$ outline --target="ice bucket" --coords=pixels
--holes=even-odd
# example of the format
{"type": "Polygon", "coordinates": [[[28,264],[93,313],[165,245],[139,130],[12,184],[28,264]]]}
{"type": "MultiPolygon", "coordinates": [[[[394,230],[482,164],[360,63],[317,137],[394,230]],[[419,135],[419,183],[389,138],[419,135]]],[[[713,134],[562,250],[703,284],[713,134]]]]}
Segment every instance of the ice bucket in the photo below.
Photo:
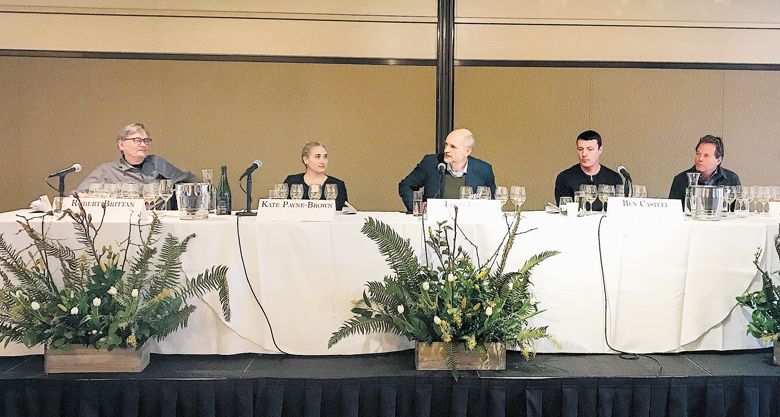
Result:
{"type": "Polygon", "coordinates": [[[694,219],[701,220],[719,220],[723,209],[724,197],[724,186],[697,186],[692,186],[692,214],[694,219]]]}
{"type": "Polygon", "coordinates": [[[208,213],[210,201],[210,191],[208,183],[182,183],[176,185],[176,192],[180,218],[183,219],[204,219],[208,218],[208,213]]]}

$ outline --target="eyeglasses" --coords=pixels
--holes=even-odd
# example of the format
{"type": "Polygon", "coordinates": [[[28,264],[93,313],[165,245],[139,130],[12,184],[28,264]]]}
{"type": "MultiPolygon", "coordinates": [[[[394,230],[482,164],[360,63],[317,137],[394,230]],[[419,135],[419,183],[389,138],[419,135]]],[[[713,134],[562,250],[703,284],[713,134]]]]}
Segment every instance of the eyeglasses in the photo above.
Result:
{"type": "Polygon", "coordinates": [[[152,138],[126,138],[122,140],[125,141],[132,141],[137,145],[143,144],[150,145],[152,142],[152,138]]]}

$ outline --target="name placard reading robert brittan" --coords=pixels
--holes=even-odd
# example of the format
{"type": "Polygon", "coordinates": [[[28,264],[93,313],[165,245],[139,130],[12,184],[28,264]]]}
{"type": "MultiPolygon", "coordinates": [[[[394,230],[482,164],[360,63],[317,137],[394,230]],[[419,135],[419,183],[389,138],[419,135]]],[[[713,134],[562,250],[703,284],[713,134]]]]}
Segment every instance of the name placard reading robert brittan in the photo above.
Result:
{"type": "Polygon", "coordinates": [[[289,200],[265,199],[258,202],[258,221],[332,221],[335,216],[335,201],[327,200],[289,200]]]}
{"type": "MultiPolygon", "coordinates": [[[[87,213],[92,215],[93,219],[100,219],[103,215],[103,209],[102,207],[105,203],[105,218],[111,220],[127,220],[133,213],[137,214],[145,211],[144,201],[140,199],[86,198],[81,198],[81,203],[87,213]]],[[[78,201],[72,197],[66,197],[63,201],[63,208],[67,208],[78,211],[78,201]]]]}
{"type": "MultiPolygon", "coordinates": [[[[132,208],[136,207],[133,200],[112,200],[106,199],[102,200],[92,199],[88,200],[82,199],[82,204],[84,208],[91,207],[101,207],[105,203],[106,207],[132,208]]],[[[78,208],[78,204],[76,200],[72,198],[70,207],[76,209],[78,208]]]]}

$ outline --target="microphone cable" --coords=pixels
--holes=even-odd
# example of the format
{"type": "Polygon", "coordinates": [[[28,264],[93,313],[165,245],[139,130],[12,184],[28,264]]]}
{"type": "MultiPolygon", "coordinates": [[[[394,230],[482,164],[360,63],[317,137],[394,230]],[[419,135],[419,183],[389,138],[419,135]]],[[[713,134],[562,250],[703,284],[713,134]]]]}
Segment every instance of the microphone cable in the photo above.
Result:
{"type": "Polygon", "coordinates": [[[272,325],[263,307],[256,294],[248,276],[242,248],[239,223],[241,216],[236,216],[236,228],[239,251],[242,266],[246,282],[253,296],[256,303],[259,307],[263,315],[268,326],[273,344],[280,353],[293,356],[299,356],[287,352],[281,349],[276,342],[272,325]]]}
{"type": "Polygon", "coordinates": [[[619,357],[626,360],[636,360],[640,357],[645,357],[654,361],[658,365],[658,370],[655,376],[660,377],[663,371],[663,367],[657,359],[647,354],[641,354],[623,351],[615,348],[609,342],[607,321],[608,319],[608,299],[602,249],[601,231],[603,220],[607,217],[603,214],[599,220],[597,231],[597,237],[601,275],[603,294],[604,310],[604,341],[609,349],[620,354],[619,357]]]}

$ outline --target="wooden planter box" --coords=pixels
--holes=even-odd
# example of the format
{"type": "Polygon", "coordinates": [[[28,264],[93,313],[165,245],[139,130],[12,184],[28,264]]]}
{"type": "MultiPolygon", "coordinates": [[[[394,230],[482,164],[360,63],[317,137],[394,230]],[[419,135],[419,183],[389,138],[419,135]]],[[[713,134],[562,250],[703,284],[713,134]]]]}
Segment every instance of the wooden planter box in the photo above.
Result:
{"type": "Polygon", "coordinates": [[[141,372],[149,363],[150,355],[148,342],[140,350],[115,348],[111,351],[103,350],[98,350],[92,347],[76,346],[71,346],[61,349],[45,350],[44,357],[44,363],[45,373],[79,373],[102,372],[141,372]]]}
{"type": "MultiPolygon", "coordinates": [[[[506,369],[506,346],[502,343],[491,343],[485,344],[485,352],[478,350],[466,350],[464,343],[455,344],[454,351],[458,370],[502,370],[506,369]]],[[[445,343],[441,342],[425,343],[417,342],[415,350],[415,364],[417,370],[448,370],[445,348],[445,343]]]]}

